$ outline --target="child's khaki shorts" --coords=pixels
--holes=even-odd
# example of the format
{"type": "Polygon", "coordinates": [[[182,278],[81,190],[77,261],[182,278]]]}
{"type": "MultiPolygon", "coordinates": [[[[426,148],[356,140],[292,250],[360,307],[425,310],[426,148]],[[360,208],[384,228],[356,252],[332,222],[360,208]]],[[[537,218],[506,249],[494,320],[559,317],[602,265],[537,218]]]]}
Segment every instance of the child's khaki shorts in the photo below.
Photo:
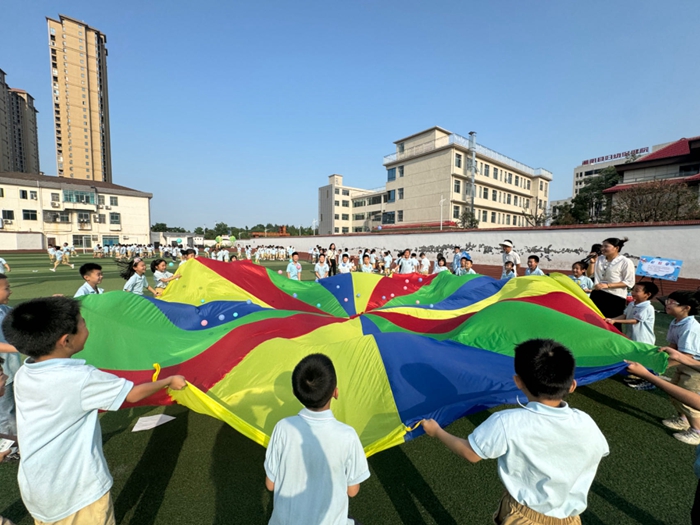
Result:
{"type": "MultiPolygon", "coordinates": [[[[700,371],[695,370],[685,365],[679,365],[675,367],[675,371],[671,383],[695,393],[700,394],[700,371]]],[[[671,402],[678,412],[692,418],[700,418],[700,411],[694,409],[672,398],[671,402]]]]}
{"type": "Polygon", "coordinates": [[[507,491],[502,498],[498,509],[494,515],[493,520],[496,525],[581,525],[581,520],[579,516],[560,519],[548,516],[535,511],[526,506],[518,503],[507,491]]]}
{"type": "Polygon", "coordinates": [[[37,520],[35,520],[35,525],[116,525],[114,510],[110,492],[107,492],[105,495],[93,503],[81,509],[77,512],[59,521],[48,523],[37,520]]]}

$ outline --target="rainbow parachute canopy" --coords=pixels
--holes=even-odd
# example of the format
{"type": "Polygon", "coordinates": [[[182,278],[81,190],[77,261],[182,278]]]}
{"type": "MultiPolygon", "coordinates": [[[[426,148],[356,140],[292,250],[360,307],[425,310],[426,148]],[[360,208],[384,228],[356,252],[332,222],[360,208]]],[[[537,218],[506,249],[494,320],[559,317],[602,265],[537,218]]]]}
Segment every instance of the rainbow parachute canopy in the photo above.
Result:
{"type": "Polygon", "coordinates": [[[295,282],[247,261],[228,263],[196,258],[180,266],[181,279],[171,282],[160,300],[119,292],[82,297],[82,311],[91,334],[80,357],[93,365],[139,383],[152,380],[154,362],[162,366],[162,375],[183,374],[191,385],[186,390],[162,392],[146,400],[147,405],[177,403],[224,421],[254,441],[266,446],[275,424],[282,418],[296,414],[302,407],[292,394],[291,372],[305,355],[321,352],[332,358],[337,371],[340,396],[331,406],[337,418],[355,428],[368,456],[421,435],[420,420],[432,417],[444,426],[468,414],[514,401],[520,392],[512,382],[514,346],[530,338],[552,338],[572,349],[577,361],[576,379],[582,386],[624,370],[624,359],[635,360],[656,371],[664,371],[668,358],[651,346],[631,341],[605,322],[597,309],[576,284],[564,275],[521,277],[506,282],[479,275],[457,277],[445,272],[433,276],[395,275],[391,278],[362,273],[342,274],[316,282],[295,282]]]}

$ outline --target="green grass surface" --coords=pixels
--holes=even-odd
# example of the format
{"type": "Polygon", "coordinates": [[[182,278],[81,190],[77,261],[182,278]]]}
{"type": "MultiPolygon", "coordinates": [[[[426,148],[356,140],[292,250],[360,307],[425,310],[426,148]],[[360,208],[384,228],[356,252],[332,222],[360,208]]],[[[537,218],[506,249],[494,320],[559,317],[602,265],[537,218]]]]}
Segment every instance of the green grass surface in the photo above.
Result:
{"type": "MultiPolygon", "coordinates": [[[[264,488],[264,450],[219,421],[176,406],[156,409],[140,408],[104,414],[101,419],[105,454],[115,481],[113,492],[118,522],[139,525],[162,524],[267,524],[271,510],[271,496],[264,488]],[[165,412],[177,419],[152,431],[130,433],[137,417],[165,412]]],[[[615,378],[578,389],[569,399],[571,405],[591,414],[607,438],[612,452],[602,462],[589,496],[589,508],[582,517],[585,524],[637,524],[654,525],[687,523],[697,481],[693,474],[694,448],[676,441],[658,420],[673,413],[665,395],[657,391],[636,392],[615,378]]],[[[369,458],[372,475],[350,506],[350,513],[365,524],[488,524],[502,492],[494,460],[471,465],[451,454],[444,446],[426,436],[369,458]]],[[[78,257],[75,271],[63,266],[53,275],[45,255],[5,256],[13,271],[9,275],[13,290],[12,305],[30,298],[55,293],[72,294],[82,284],[76,267],[93,257],[78,257]]],[[[16,481],[17,463],[0,464],[0,514],[20,525],[33,524],[21,501],[16,481]]],[[[448,430],[464,438],[492,412],[488,411],[456,421],[448,430]]],[[[121,289],[124,281],[118,277],[113,260],[103,260],[105,290],[121,289]]],[[[657,316],[657,341],[664,342],[669,319],[663,314],[657,316]]],[[[284,269],[284,263],[271,263],[273,270],[284,269]]]]}

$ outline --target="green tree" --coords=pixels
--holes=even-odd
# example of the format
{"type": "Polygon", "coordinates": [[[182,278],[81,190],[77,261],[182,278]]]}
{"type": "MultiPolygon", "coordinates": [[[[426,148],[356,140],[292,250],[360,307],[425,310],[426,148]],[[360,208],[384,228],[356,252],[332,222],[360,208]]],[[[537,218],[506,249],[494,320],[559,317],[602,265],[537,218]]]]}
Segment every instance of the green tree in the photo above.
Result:
{"type": "Polygon", "coordinates": [[[620,177],[615,167],[611,166],[601,170],[601,172],[596,176],[584,181],[584,185],[573,199],[570,214],[575,223],[605,223],[611,221],[611,210],[612,196],[608,194],[604,194],[603,191],[618,184],[620,177]]]}
{"type": "Polygon", "coordinates": [[[611,215],[612,221],[621,223],[638,222],[654,222],[692,220],[700,218],[700,206],[698,202],[698,192],[681,181],[656,180],[651,182],[638,184],[614,195],[611,208],[611,215]]]}
{"type": "Polygon", "coordinates": [[[187,230],[181,227],[171,227],[164,223],[156,223],[151,227],[151,231],[156,232],[187,232],[187,230]]]}
{"type": "Polygon", "coordinates": [[[199,235],[204,235],[204,229],[201,227],[196,227],[193,232],[194,234],[199,235]]]}
{"type": "Polygon", "coordinates": [[[460,225],[462,228],[473,229],[478,228],[479,222],[478,218],[470,212],[470,210],[465,209],[462,213],[460,217],[460,225]]]}

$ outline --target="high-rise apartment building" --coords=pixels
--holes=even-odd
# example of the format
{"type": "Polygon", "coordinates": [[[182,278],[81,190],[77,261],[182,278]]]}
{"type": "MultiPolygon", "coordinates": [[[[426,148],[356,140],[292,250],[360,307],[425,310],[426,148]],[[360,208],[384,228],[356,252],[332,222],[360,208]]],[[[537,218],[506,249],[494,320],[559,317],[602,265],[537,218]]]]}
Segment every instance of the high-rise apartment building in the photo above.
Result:
{"type": "Polygon", "coordinates": [[[451,132],[438,126],[395,141],[395,151],[385,157],[383,163],[386,169],[386,186],[378,190],[364,190],[344,186],[342,177],[335,175],[329,177],[329,185],[319,188],[319,234],[338,234],[371,231],[380,227],[390,229],[402,227],[438,227],[442,224],[465,226],[463,218],[471,216],[472,206],[479,228],[496,228],[506,226],[526,227],[538,224],[546,216],[552,173],[542,168],[532,168],[522,163],[451,132]],[[472,195],[472,171],[474,175],[474,192],[472,195]],[[475,160],[472,166],[472,151],[475,160]]]}
{"type": "Polygon", "coordinates": [[[9,87],[5,82],[6,73],[0,69],[0,172],[39,173],[39,160],[36,115],[37,111],[34,107],[33,97],[23,90],[9,87]]]}
{"type": "Polygon", "coordinates": [[[108,95],[106,35],[81,21],[59,14],[59,20],[47,18],[48,27],[52,85],[52,96],[56,142],[57,172],[59,176],[108,182],[112,182],[108,95]]]}

